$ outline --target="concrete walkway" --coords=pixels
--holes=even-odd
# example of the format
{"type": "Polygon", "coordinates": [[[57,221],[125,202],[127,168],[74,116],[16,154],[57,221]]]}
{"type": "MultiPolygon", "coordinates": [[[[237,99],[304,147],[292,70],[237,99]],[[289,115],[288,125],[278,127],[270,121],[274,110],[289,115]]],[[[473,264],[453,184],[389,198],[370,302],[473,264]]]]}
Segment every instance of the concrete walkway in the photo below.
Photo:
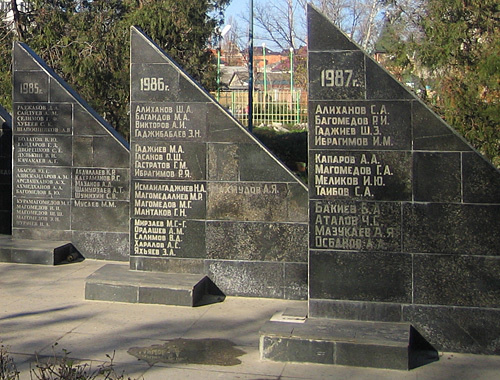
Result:
{"type": "Polygon", "coordinates": [[[382,370],[336,366],[260,361],[258,346],[260,327],[276,312],[303,304],[303,302],[266,299],[229,297],[222,303],[195,308],[86,301],[84,297],[85,278],[107,263],[100,261],[87,260],[79,263],[54,267],[16,264],[0,264],[0,343],[7,346],[21,373],[21,379],[30,379],[29,370],[36,354],[40,356],[49,356],[66,350],[70,352],[69,357],[85,361],[91,361],[93,368],[106,360],[106,355],[114,355],[115,368],[120,374],[123,370],[127,376],[148,380],[165,379],[246,379],[250,380],[273,379],[289,380],[296,379],[390,379],[454,380],[477,379],[500,379],[500,356],[485,356],[442,353],[439,361],[411,371],[382,370]],[[157,345],[163,345],[170,340],[179,338],[190,339],[226,339],[234,343],[241,356],[235,358],[242,363],[230,365],[212,365],[209,357],[206,364],[164,363],[149,364],[128,353],[131,348],[136,352],[157,345]]]}

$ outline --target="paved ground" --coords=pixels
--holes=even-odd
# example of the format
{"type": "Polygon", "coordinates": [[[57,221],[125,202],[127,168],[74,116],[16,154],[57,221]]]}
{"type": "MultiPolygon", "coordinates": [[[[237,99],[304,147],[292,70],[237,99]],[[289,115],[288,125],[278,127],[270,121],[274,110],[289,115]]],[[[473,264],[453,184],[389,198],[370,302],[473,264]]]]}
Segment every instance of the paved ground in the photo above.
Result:
{"type": "Polygon", "coordinates": [[[54,343],[57,354],[67,349],[71,358],[91,361],[94,368],[115,351],[114,363],[118,372],[124,371],[128,376],[147,380],[166,379],[246,379],[250,380],[277,379],[285,380],[300,379],[390,379],[454,380],[475,379],[500,379],[500,356],[484,356],[442,353],[439,361],[411,371],[380,370],[337,366],[270,362],[260,360],[258,348],[258,330],[275,312],[301,304],[296,301],[228,297],[223,303],[195,308],[84,301],[84,279],[106,263],[99,261],[87,260],[81,263],[56,267],[18,264],[0,264],[0,342],[8,347],[21,373],[21,379],[30,379],[29,370],[35,353],[41,356],[52,355],[54,343]],[[240,364],[226,366],[209,364],[159,363],[151,365],[126,352],[133,347],[146,348],[179,338],[190,339],[205,339],[218,338],[230,340],[240,352],[240,364]]]}

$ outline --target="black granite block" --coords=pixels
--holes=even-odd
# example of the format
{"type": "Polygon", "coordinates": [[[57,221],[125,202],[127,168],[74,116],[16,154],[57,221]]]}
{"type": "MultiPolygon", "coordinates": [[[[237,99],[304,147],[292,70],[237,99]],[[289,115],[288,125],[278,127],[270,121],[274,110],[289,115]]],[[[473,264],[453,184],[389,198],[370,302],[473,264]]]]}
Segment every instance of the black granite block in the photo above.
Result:
{"type": "Polygon", "coordinates": [[[309,298],[309,317],[351,320],[370,321],[397,322],[402,322],[402,307],[399,303],[377,302],[371,302],[344,300],[316,299],[309,298]]]}
{"type": "MultiPolygon", "coordinates": [[[[36,71],[27,71],[27,68],[23,65],[24,71],[17,70],[13,83],[13,89],[16,95],[15,102],[47,102],[49,99],[49,79],[47,74],[42,71],[38,66],[36,71]]],[[[26,63],[30,63],[28,59],[27,61],[24,54],[22,60],[26,63]]]]}
{"type": "Polygon", "coordinates": [[[414,255],[414,304],[469,306],[474,307],[489,307],[494,308],[500,306],[500,257],[442,255],[414,255]]]}
{"type": "Polygon", "coordinates": [[[277,182],[282,181],[286,182],[291,180],[291,175],[287,168],[274,157],[269,154],[266,154],[263,147],[256,144],[241,144],[239,151],[240,158],[239,162],[240,170],[240,181],[260,181],[277,182]]]}
{"type": "Polygon", "coordinates": [[[413,123],[413,132],[414,150],[445,151],[471,151],[472,149],[458,133],[456,132],[425,105],[419,101],[414,101],[412,115],[413,123]]]}
{"type": "Polygon", "coordinates": [[[124,232],[128,230],[129,210],[129,205],[127,201],[74,199],[72,203],[72,212],[75,212],[72,216],[72,229],[80,231],[99,231],[104,233],[109,232],[124,232]]]}
{"type": "Polygon", "coordinates": [[[131,60],[132,64],[136,64],[147,63],[153,64],[155,63],[160,64],[165,63],[162,53],[161,49],[146,35],[137,27],[133,27],[131,35],[131,46],[141,46],[141,49],[131,49],[131,60]]]}
{"type": "Polygon", "coordinates": [[[72,166],[72,140],[71,136],[42,136],[20,135],[18,134],[14,136],[14,160],[18,166],[31,166],[35,165],[46,166],[72,166]]]}
{"type": "Polygon", "coordinates": [[[450,253],[480,255],[490,255],[497,256],[500,236],[496,231],[500,231],[500,205],[443,204],[433,203],[425,204],[403,204],[403,248],[405,252],[428,253],[450,253]]]}
{"type": "MultiPolygon", "coordinates": [[[[61,147],[52,143],[57,142],[52,139],[54,137],[71,136],[72,132],[72,104],[61,103],[38,102],[40,103],[22,102],[17,100],[18,94],[15,92],[15,102],[13,106],[14,114],[14,133],[21,135],[35,135],[32,140],[24,140],[26,141],[42,143],[51,143],[50,149],[59,148],[61,147]]],[[[56,151],[51,151],[51,153],[59,153],[56,151]]]]}
{"type": "Polygon", "coordinates": [[[22,46],[22,48],[16,47],[13,50],[13,62],[23,62],[23,71],[38,71],[40,76],[43,76],[43,71],[42,71],[36,58],[32,54],[27,54],[26,50],[26,46],[22,46]]]}
{"type": "Polygon", "coordinates": [[[129,152],[128,147],[116,143],[116,140],[109,136],[95,136],[93,139],[93,147],[92,166],[98,167],[117,168],[128,168],[129,156],[129,152]],[[114,154],[109,154],[111,150],[114,154]]]}
{"type": "Polygon", "coordinates": [[[304,300],[308,299],[308,263],[285,263],[284,268],[284,299],[304,300]]]}
{"type": "Polygon", "coordinates": [[[99,300],[113,302],[138,303],[138,287],[134,286],[116,285],[105,284],[97,283],[92,283],[86,282],[85,289],[85,300],[99,300]]]}
{"type": "Polygon", "coordinates": [[[12,214],[11,210],[0,210],[0,234],[11,235],[12,233],[12,214]]]}
{"type": "Polygon", "coordinates": [[[207,259],[234,260],[270,261],[289,262],[307,262],[307,224],[276,223],[236,222],[231,221],[223,222],[213,221],[207,222],[206,233],[207,259]]]}
{"type": "Polygon", "coordinates": [[[81,167],[89,167],[93,166],[93,154],[94,156],[93,141],[94,141],[93,136],[73,136],[73,150],[74,148],[73,157],[73,165],[81,167]]]}
{"type": "Polygon", "coordinates": [[[314,165],[314,170],[309,171],[310,198],[336,199],[343,198],[363,198],[367,200],[390,201],[412,200],[412,160],[410,152],[390,151],[374,151],[368,152],[314,150],[310,150],[309,166],[314,165]]]}
{"type": "Polygon", "coordinates": [[[369,202],[334,200],[315,200],[310,202],[310,248],[316,249],[354,250],[363,251],[388,251],[397,252],[401,250],[401,205],[397,202],[369,202]]]}
{"type": "Polygon", "coordinates": [[[302,362],[322,364],[334,364],[334,355],[335,347],[334,342],[314,340],[301,340],[293,338],[289,338],[268,336],[262,336],[260,346],[261,357],[268,360],[284,362],[302,362]]]}
{"type": "Polygon", "coordinates": [[[308,34],[308,48],[310,51],[339,50],[358,50],[357,45],[341,32],[338,28],[334,27],[331,21],[329,20],[314,7],[308,4],[307,12],[308,34]]]}
{"type": "Polygon", "coordinates": [[[500,322],[500,309],[494,308],[446,307],[441,307],[417,305],[406,305],[404,309],[404,319],[411,322],[421,335],[439,351],[456,352],[495,355],[500,355],[500,322]]]}
{"type": "Polygon", "coordinates": [[[328,299],[387,302],[410,302],[412,290],[412,261],[410,255],[385,253],[356,252],[314,251],[310,250],[310,270],[309,274],[310,298],[315,299],[328,299]]]}
{"type": "Polygon", "coordinates": [[[207,260],[205,263],[205,272],[220,289],[225,295],[230,296],[258,297],[271,298],[284,298],[284,268],[283,263],[273,262],[239,261],[207,260]]]}
{"type": "Polygon", "coordinates": [[[164,60],[161,62],[152,64],[148,63],[134,62],[131,74],[131,87],[132,101],[145,102],[154,102],[179,101],[179,79],[180,75],[177,69],[169,63],[164,60]]]}
{"type": "Polygon", "coordinates": [[[11,254],[12,250],[10,247],[2,247],[0,243],[0,262],[12,262],[11,254]]]}
{"type": "Polygon", "coordinates": [[[412,146],[411,131],[411,102],[407,101],[310,101],[308,111],[312,134],[309,143],[310,149],[324,149],[345,151],[354,149],[359,150],[410,150],[412,146]]]}
{"type": "Polygon", "coordinates": [[[209,104],[207,110],[207,142],[228,143],[248,143],[252,141],[252,138],[249,134],[233,116],[218,105],[214,104],[209,104]]]}
{"type": "Polygon", "coordinates": [[[160,142],[154,141],[143,141],[132,143],[132,148],[131,153],[133,158],[132,175],[133,179],[178,180],[204,180],[206,176],[206,144],[187,142],[167,142],[161,139],[160,142]]]}
{"type": "Polygon", "coordinates": [[[205,221],[173,219],[154,220],[134,218],[131,223],[131,255],[150,256],[168,258],[172,257],[187,258],[203,258],[206,256],[205,243],[205,221]],[[190,238],[188,232],[194,236],[197,238],[190,238]]]}
{"type": "Polygon", "coordinates": [[[131,104],[132,111],[131,116],[131,121],[133,128],[131,137],[133,141],[164,139],[171,141],[195,141],[202,142],[206,140],[207,120],[207,103],[183,102],[140,102],[142,103],[135,102],[131,104]]]}
{"type": "Polygon", "coordinates": [[[303,184],[297,183],[291,183],[287,185],[289,190],[288,203],[288,212],[287,217],[290,222],[307,222],[309,217],[308,210],[308,193],[303,184]]]}
{"type": "Polygon", "coordinates": [[[134,270],[152,272],[188,273],[193,274],[204,274],[204,260],[201,259],[173,258],[147,257],[143,256],[130,256],[130,269],[134,270]]]}
{"type": "MultiPolygon", "coordinates": [[[[13,202],[13,228],[19,228],[26,229],[31,228],[41,230],[69,230],[69,225],[71,216],[70,201],[66,199],[55,199],[23,198],[15,197],[13,202]]],[[[66,240],[66,238],[59,238],[55,240],[66,240]]],[[[38,237],[35,239],[42,239],[42,237],[38,237]]],[[[39,234],[44,234],[40,230],[39,234]]]]}
{"type": "Polygon", "coordinates": [[[0,183],[0,210],[11,210],[12,204],[12,185],[9,183],[0,183]]]}
{"type": "Polygon", "coordinates": [[[309,98],[312,100],[341,100],[345,99],[362,100],[366,100],[365,63],[365,58],[363,53],[359,51],[339,51],[335,52],[310,52],[308,64],[309,82],[309,98]]]}
{"type": "Polygon", "coordinates": [[[12,237],[16,239],[42,240],[70,241],[72,237],[72,231],[68,230],[51,229],[47,228],[29,227],[24,228],[13,225],[12,232],[12,237]]]}
{"type": "Polygon", "coordinates": [[[14,43],[14,87],[13,98],[15,155],[14,159],[13,214],[13,235],[18,238],[41,239],[73,239],[76,235],[83,255],[96,256],[95,251],[102,258],[112,256],[117,259],[120,255],[116,240],[108,238],[107,234],[116,232],[128,235],[129,164],[128,143],[92,109],[24,43],[14,43]],[[84,231],[96,232],[85,235],[84,231]]]}
{"type": "Polygon", "coordinates": [[[380,65],[371,59],[366,59],[366,73],[367,95],[367,99],[389,99],[393,101],[401,99],[414,99],[415,95],[410,92],[410,90],[405,87],[380,65]]]}
{"type": "MultiPolygon", "coordinates": [[[[72,169],[72,176],[73,184],[71,196],[74,200],[87,201],[98,201],[102,202],[107,201],[111,202],[118,201],[129,201],[129,173],[128,169],[119,168],[117,169],[106,167],[77,167],[72,169]]],[[[113,204],[109,204],[103,207],[114,207],[113,204]]]]}
{"type": "Polygon", "coordinates": [[[243,182],[209,182],[207,188],[207,218],[214,220],[266,221],[287,221],[289,191],[288,184],[284,183],[268,183],[243,182]]]}
{"type": "Polygon", "coordinates": [[[153,304],[173,305],[180,306],[193,306],[192,289],[171,289],[150,287],[144,286],[139,287],[138,303],[153,304]]]}
{"type": "Polygon", "coordinates": [[[86,108],[79,104],[74,104],[73,107],[74,117],[73,124],[74,130],[73,132],[74,136],[92,136],[109,135],[107,129],[103,128],[101,121],[94,113],[92,113],[86,108]]]}
{"type": "Polygon", "coordinates": [[[500,172],[489,162],[475,152],[462,154],[463,188],[463,200],[467,203],[500,203],[500,172]]]}
{"type": "MultiPolygon", "coordinates": [[[[71,197],[71,169],[68,167],[63,167],[49,166],[45,167],[29,166],[14,166],[13,184],[14,196],[21,199],[26,198],[61,199],[59,198],[68,199],[71,197]]],[[[50,211],[59,211],[53,209],[50,211]]]]}
{"type": "Polygon", "coordinates": [[[240,169],[240,150],[238,144],[225,143],[223,144],[209,144],[207,152],[208,154],[208,172],[207,179],[210,181],[238,181],[240,169]]]}
{"type": "Polygon", "coordinates": [[[179,77],[179,101],[192,102],[205,102],[211,99],[209,93],[202,89],[196,81],[185,73],[179,77]]]}
{"type": "Polygon", "coordinates": [[[405,370],[409,369],[410,357],[411,326],[407,323],[360,322],[360,321],[331,320],[308,318],[301,323],[293,323],[293,329],[287,331],[287,326],[292,324],[288,322],[275,320],[274,316],[260,331],[260,349],[262,358],[280,361],[312,362],[317,363],[397,369],[405,370]]]}
{"type": "Polygon", "coordinates": [[[205,182],[177,181],[173,181],[166,183],[155,181],[137,180],[133,182],[133,190],[131,203],[132,211],[132,215],[136,217],[145,217],[150,216],[158,218],[169,218],[180,217],[194,219],[204,219],[206,216],[206,202],[207,187],[205,182]]]}
{"type": "Polygon", "coordinates": [[[78,231],[73,231],[71,241],[80,252],[85,252],[86,258],[99,260],[122,261],[129,261],[129,235],[128,230],[125,232],[110,232],[78,231]]]}
{"type": "Polygon", "coordinates": [[[415,201],[430,202],[460,202],[462,197],[461,172],[461,158],[460,153],[443,153],[415,152],[413,162],[413,188],[415,201]]]}
{"type": "Polygon", "coordinates": [[[336,356],[335,361],[337,365],[378,368],[387,368],[403,370],[408,370],[409,363],[408,358],[408,346],[391,346],[380,344],[361,344],[345,342],[338,342],[336,345],[336,356]]]}

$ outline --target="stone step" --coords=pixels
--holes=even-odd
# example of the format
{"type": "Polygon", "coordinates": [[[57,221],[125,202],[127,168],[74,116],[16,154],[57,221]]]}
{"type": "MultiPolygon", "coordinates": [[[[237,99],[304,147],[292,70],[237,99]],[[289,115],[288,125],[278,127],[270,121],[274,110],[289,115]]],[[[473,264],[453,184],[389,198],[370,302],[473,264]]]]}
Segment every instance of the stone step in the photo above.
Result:
{"type": "Polygon", "coordinates": [[[70,241],[31,240],[29,239],[16,239],[9,235],[0,235],[0,262],[20,263],[29,264],[56,265],[78,261],[84,259],[70,241]]]}
{"type": "Polygon", "coordinates": [[[223,301],[226,297],[209,278],[202,274],[146,272],[130,270],[128,264],[106,264],[87,278],[85,289],[85,299],[92,300],[132,303],[140,303],[185,306],[199,306],[223,301]]]}
{"type": "Polygon", "coordinates": [[[409,323],[395,323],[309,318],[294,317],[284,313],[275,316],[263,326],[260,332],[260,351],[261,359],[286,362],[305,362],[338,365],[405,370],[409,370],[436,360],[438,356],[436,352],[409,323]]]}

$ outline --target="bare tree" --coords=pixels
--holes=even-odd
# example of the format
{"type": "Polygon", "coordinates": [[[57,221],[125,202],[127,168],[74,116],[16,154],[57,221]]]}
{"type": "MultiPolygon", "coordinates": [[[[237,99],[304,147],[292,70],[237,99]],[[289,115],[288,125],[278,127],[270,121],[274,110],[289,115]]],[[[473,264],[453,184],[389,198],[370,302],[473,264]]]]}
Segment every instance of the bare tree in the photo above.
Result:
{"type": "Polygon", "coordinates": [[[374,44],[383,25],[383,14],[390,0],[313,0],[312,3],[323,13],[329,18],[349,36],[362,46],[365,49],[370,49],[374,44]]]}
{"type": "Polygon", "coordinates": [[[267,40],[277,45],[283,50],[291,47],[295,49],[301,45],[305,44],[305,30],[299,27],[300,21],[304,19],[303,7],[301,7],[299,2],[292,0],[275,0],[272,2],[259,2],[255,5],[254,14],[255,21],[259,29],[264,32],[257,37],[262,40],[267,40]]]}

